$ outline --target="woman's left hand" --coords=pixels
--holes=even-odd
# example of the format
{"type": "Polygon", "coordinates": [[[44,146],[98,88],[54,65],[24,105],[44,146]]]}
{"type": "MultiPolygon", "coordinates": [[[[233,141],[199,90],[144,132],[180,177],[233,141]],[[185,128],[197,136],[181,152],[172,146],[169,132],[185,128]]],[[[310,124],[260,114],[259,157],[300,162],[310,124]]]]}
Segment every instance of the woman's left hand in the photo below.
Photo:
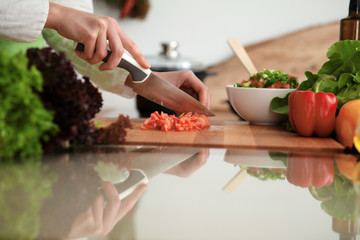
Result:
{"type": "Polygon", "coordinates": [[[101,185],[105,193],[107,199],[107,203],[105,203],[104,196],[100,194],[98,196],[92,205],[84,212],[78,215],[72,225],[70,232],[68,235],[68,239],[80,238],[92,236],[105,236],[109,234],[116,224],[118,222],[129,212],[130,212],[148,185],[143,184],[140,185],[127,197],[124,200],[120,201],[118,192],[116,188],[112,183],[103,181],[101,185]]]}
{"type": "Polygon", "coordinates": [[[192,71],[188,70],[183,70],[185,71],[163,72],[152,72],[156,75],[165,80],[166,80],[187,93],[195,98],[201,102],[205,107],[210,108],[210,92],[207,86],[198,78],[196,76],[192,71]]]}

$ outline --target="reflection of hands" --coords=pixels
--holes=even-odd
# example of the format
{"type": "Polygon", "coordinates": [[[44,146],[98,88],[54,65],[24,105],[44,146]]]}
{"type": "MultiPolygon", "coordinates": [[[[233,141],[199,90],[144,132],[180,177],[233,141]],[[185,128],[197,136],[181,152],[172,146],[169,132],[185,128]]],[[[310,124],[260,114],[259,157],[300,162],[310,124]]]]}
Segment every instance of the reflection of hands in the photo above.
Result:
{"type": "Polygon", "coordinates": [[[76,52],[78,56],[91,64],[95,64],[99,62],[107,56],[107,48],[108,50],[107,39],[112,53],[107,62],[100,65],[100,70],[110,70],[115,68],[119,64],[125,48],[137,61],[143,68],[149,68],[150,66],[147,62],[134,42],[129,37],[119,26],[116,20],[110,17],[97,15],[65,7],[50,2],[48,18],[45,24],[45,28],[55,29],[60,35],[67,38],[84,44],[85,46],[84,52],[76,52]]]}
{"type": "Polygon", "coordinates": [[[190,176],[198,169],[206,163],[209,155],[209,149],[204,148],[197,153],[193,156],[184,161],[168,170],[165,173],[181,177],[186,178],[190,176]]]}
{"type": "Polygon", "coordinates": [[[154,72],[155,74],[171,83],[187,93],[197,99],[205,106],[210,109],[210,92],[206,85],[199,79],[196,76],[192,71],[188,70],[183,70],[185,71],[165,72],[154,72]]]}
{"type": "Polygon", "coordinates": [[[117,189],[115,187],[112,183],[102,181],[102,187],[108,200],[105,207],[104,199],[103,195],[99,195],[96,199],[92,206],[88,208],[85,212],[81,213],[75,220],[69,233],[68,238],[76,238],[88,236],[104,236],[108,234],[113,228],[117,222],[125,216],[133,207],[140,197],[143,192],[146,188],[146,185],[143,184],[138,186],[127,198],[122,201],[120,201],[117,189]]]}

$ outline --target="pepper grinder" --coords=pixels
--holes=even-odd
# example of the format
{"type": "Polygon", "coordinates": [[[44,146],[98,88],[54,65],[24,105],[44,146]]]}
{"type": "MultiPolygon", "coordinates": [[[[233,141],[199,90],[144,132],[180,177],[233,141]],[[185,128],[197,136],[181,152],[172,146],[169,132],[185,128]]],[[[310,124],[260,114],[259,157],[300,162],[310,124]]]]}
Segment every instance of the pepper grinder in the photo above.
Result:
{"type": "Polygon", "coordinates": [[[348,17],[341,19],[340,24],[340,40],[360,40],[360,0],[350,0],[348,17]]]}

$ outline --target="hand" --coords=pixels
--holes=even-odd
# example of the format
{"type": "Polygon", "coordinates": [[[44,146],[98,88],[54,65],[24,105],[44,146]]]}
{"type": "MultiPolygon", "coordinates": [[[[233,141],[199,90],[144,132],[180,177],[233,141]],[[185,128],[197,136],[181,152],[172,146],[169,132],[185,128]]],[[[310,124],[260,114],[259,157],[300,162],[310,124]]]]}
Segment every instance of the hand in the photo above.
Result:
{"type": "Polygon", "coordinates": [[[209,149],[205,148],[186,160],[166,171],[165,173],[177,176],[184,178],[186,178],[190,176],[197,170],[206,163],[209,156],[209,149]]]}
{"type": "Polygon", "coordinates": [[[124,52],[124,48],[128,51],[143,68],[151,68],[134,42],[129,37],[119,26],[116,20],[110,17],[102,16],[77,10],[52,3],[49,3],[49,12],[47,20],[45,24],[45,28],[55,29],[58,33],[64,37],[84,44],[85,48],[83,52],[76,51],[77,55],[91,64],[95,64],[99,62],[107,56],[108,43],[112,54],[106,63],[102,63],[99,68],[101,71],[114,69],[119,63],[124,52]]]}
{"type": "Polygon", "coordinates": [[[96,199],[92,206],[84,212],[79,215],[75,220],[68,236],[69,239],[92,236],[106,236],[112,230],[116,223],[126,215],[133,207],[140,197],[143,192],[146,188],[146,185],[143,184],[138,186],[129,196],[122,201],[120,201],[117,190],[112,183],[103,181],[102,183],[102,187],[108,200],[105,208],[104,198],[103,195],[99,195],[96,199]]]}
{"type": "Polygon", "coordinates": [[[199,100],[202,104],[208,108],[210,108],[210,92],[206,85],[199,79],[196,76],[192,71],[188,70],[183,70],[185,71],[165,72],[152,72],[155,74],[171,83],[184,91],[195,98],[199,100]]]}

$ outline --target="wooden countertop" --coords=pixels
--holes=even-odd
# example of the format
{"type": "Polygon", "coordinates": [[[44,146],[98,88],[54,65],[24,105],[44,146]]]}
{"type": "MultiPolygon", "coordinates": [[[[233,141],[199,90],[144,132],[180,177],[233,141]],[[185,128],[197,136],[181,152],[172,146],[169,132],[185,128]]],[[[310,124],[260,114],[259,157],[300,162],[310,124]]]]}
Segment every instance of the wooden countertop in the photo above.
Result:
{"type": "MultiPolygon", "coordinates": [[[[210,120],[212,127],[208,130],[185,132],[179,132],[175,131],[169,132],[163,132],[159,130],[141,130],[140,128],[145,119],[130,119],[133,124],[133,129],[127,129],[126,141],[125,144],[132,145],[169,145],[197,147],[216,148],[232,148],[255,149],[275,150],[298,151],[309,151],[314,152],[323,151],[335,153],[344,151],[344,147],[332,138],[306,137],[302,137],[295,133],[288,132],[284,126],[267,126],[251,125],[246,122],[237,120],[210,120]]],[[[105,126],[116,119],[97,119],[105,126]]]]}

